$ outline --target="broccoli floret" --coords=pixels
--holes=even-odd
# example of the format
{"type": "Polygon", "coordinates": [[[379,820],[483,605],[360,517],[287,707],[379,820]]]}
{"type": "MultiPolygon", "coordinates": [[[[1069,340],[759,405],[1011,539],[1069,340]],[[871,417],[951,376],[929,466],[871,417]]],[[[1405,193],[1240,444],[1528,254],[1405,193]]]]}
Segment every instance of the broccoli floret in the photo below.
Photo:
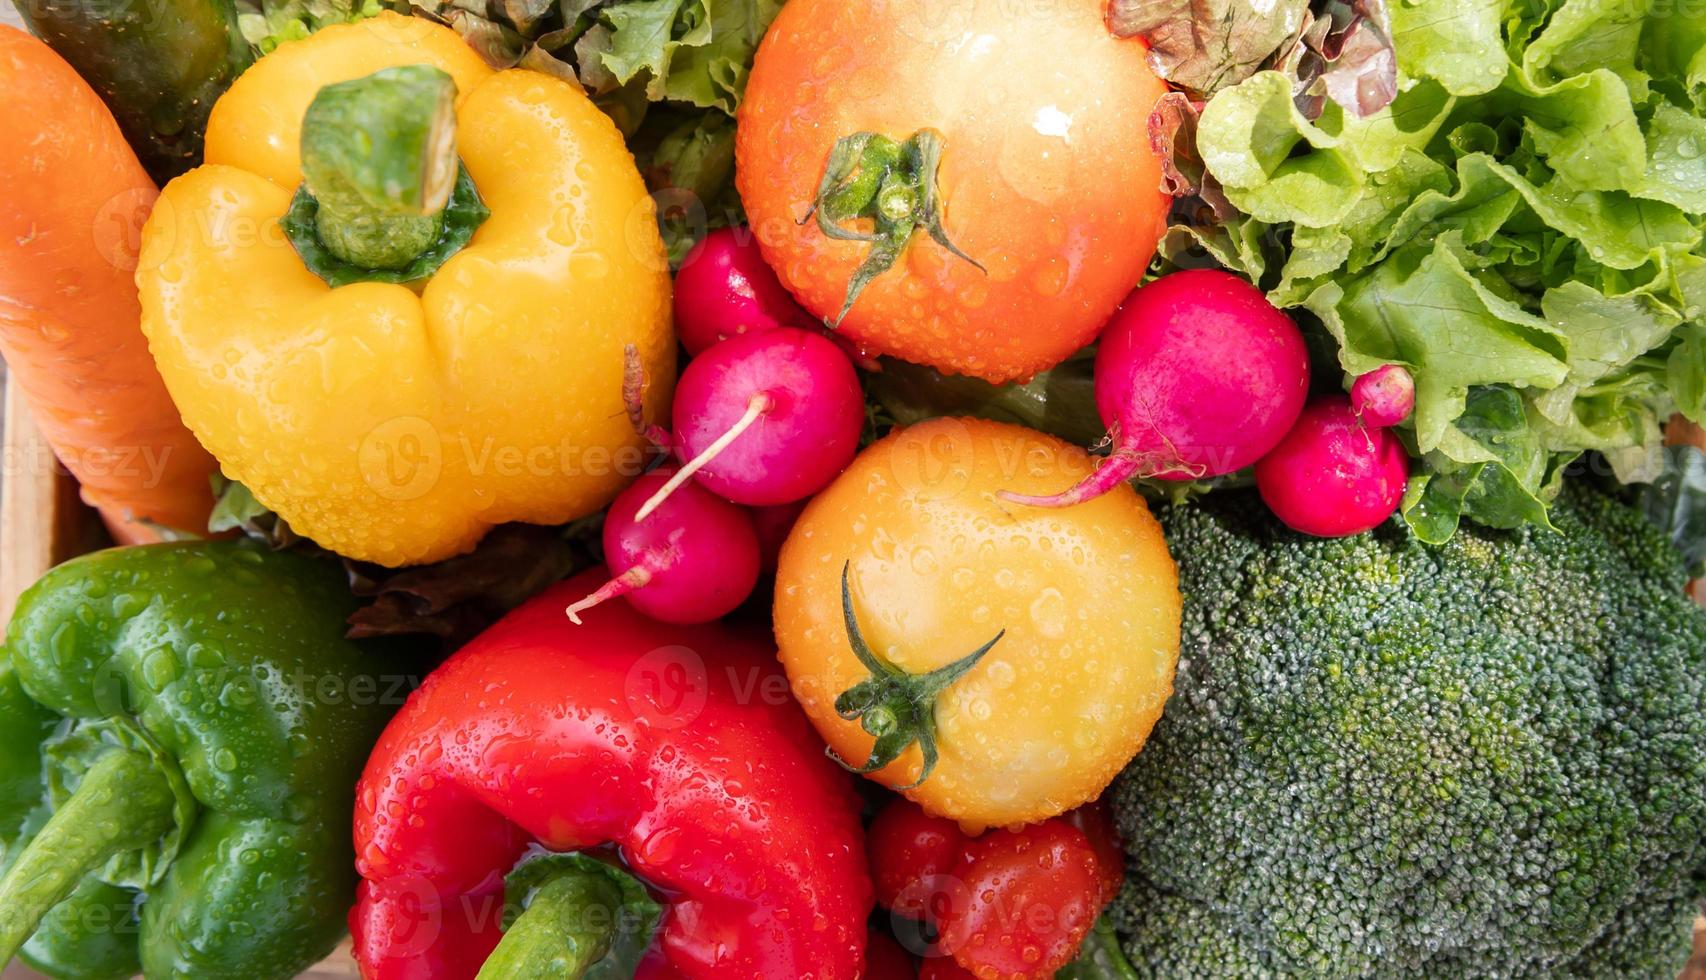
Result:
{"type": "Polygon", "coordinates": [[[1463,529],[1444,547],[1422,546],[1395,522],[1371,534],[1336,540],[1306,538],[1282,529],[1249,494],[1220,494],[1162,515],[1187,599],[1175,693],[1148,743],[1115,785],[1114,800],[1130,857],[1128,883],[1112,915],[1138,973],[1156,977],[1676,977],[1687,958],[1706,860],[1706,613],[1683,598],[1684,570],[1677,553],[1639,513],[1595,491],[1570,487],[1553,513],[1558,532],[1463,529]]]}

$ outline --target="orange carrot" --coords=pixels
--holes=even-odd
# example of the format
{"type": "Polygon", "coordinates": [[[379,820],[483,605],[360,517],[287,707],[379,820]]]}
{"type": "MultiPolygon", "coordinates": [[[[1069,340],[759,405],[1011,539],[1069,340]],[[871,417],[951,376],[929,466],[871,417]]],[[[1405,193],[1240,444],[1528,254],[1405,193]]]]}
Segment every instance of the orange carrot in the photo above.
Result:
{"type": "Polygon", "coordinates": [[[0,326],[0,350],[42,433],[121,543],[153,540],[160,526],[202,533],[212,502],[209,478],[216,464],[183,425],[152,360],[139,325],[140,307],[134,277],[141,226],[158,194],[105,105],[70,66],[41,41],[0,24],[0,92],[6,93],[8,122],[0,126],[0,326]]]}

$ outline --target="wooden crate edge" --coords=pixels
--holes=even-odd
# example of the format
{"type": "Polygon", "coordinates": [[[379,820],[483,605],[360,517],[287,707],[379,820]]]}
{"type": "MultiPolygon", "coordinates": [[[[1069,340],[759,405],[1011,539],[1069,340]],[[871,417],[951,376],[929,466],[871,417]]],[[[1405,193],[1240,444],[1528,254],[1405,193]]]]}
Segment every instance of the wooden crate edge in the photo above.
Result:
{"type": "Polygon", "coordinates": [[[22,394],[16,385],[5,385],[3,487],[0,491],[0,630],[9,620],[19,594],[51,567],[85,549],[99,539],[99,520],[79,499],[76,484],[57,461],[30,416],[22,394]]]}

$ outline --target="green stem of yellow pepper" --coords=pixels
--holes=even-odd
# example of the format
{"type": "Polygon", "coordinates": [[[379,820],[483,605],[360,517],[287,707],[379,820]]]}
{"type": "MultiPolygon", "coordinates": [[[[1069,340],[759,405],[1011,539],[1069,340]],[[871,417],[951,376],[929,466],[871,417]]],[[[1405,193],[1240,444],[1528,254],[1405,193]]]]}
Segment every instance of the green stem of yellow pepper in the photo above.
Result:
{"type": "Polygon", "coordinates": [[[8,962],[34,933],[42,918],[75,890],[85,877],[112,857],[143,846],[165,834],[172,827],[175,798],[170,781],[148,754],[116,747],[103,756],[84,774],[73,796],[57,809],[0,880],[0,966],[8,962]]]}
{"type": "Polygon", "coordinates": [[[447,73],[424,64],[385,69],[365,77],[321,87],[302,120],[300,150],[305,186],[317,203],[316,228],[321,244],[341,261],[372,269],[402,269],[438,241],[458,171],[455,147],[455,84],[447,73]]]}

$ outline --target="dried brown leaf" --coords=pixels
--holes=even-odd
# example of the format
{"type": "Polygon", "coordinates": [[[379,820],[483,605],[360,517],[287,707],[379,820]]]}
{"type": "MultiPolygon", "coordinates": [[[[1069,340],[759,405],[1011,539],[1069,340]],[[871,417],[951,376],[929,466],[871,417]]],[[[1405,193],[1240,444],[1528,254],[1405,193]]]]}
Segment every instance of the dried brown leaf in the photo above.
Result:
{"type": "Polygon", "coordinates": [[[1275,70],[1291,78],[1299,109],[1307,118],[1318,118],[1329,98],[1359,116],[1367,116],[1389,104],[1397,91],[1397,69],[1383,0],[1258,0],[1111,0],[1107,15],[1108,28],[1118,37],[1143,37],[1150,46],[1150,60],[1157,73],[1195,99],[1204,100],[1262,70],[1275,70]]]}
{"type": "Polygon", "coordinates": [[[1202,162],[1196,147],[1197,124],[1203,103],[1191,101],[1183,92],[1167,92],[1157,103],[1148,120],[1150,144],[1163,166],[1162,191],[1179,200],[1174,209],[1194,224],[1223,222],[1236,215],[1236,211],[1225,197],[1222,188],[1202,162]]]}
{"type": "Polygon", "coordinates": [[[1261,69],[1271,56],[1297,31],[1308,8],[1308,0],[1111,0],[1107,14],[1108,27],[1118,37],[1143,36],[1150,45],[1150,61],[1159,76],[1205,100],[1221,89],[1240,82],[1261,69]]]}
{"type": "Polygon", "coordinates": [[[444,640],[448,649],[453,649],[544,588],[593,560],[584,542],[586,534],[560,528],[510,524],[493,529],[472,552],[430,565],[396,569],[345,560],[352,593],[373,600],[350,616],[350,638],[407,635],[431,635],[444,640]]]}
{"type": "Polygon", "coordinates": [[[1379,0],[1367,3],[1359,2],[1352,8],[1351,18],[1342,29],[1337,28],[1326,37],[1319,50],[1326,65],[1320,76],[1320,87],[1327,97],[1359,117],[1369,116],[1390,104],[1397,94],[1397,69],[1396,56],[1385,22],[1384,9],[1379,0]]]}

